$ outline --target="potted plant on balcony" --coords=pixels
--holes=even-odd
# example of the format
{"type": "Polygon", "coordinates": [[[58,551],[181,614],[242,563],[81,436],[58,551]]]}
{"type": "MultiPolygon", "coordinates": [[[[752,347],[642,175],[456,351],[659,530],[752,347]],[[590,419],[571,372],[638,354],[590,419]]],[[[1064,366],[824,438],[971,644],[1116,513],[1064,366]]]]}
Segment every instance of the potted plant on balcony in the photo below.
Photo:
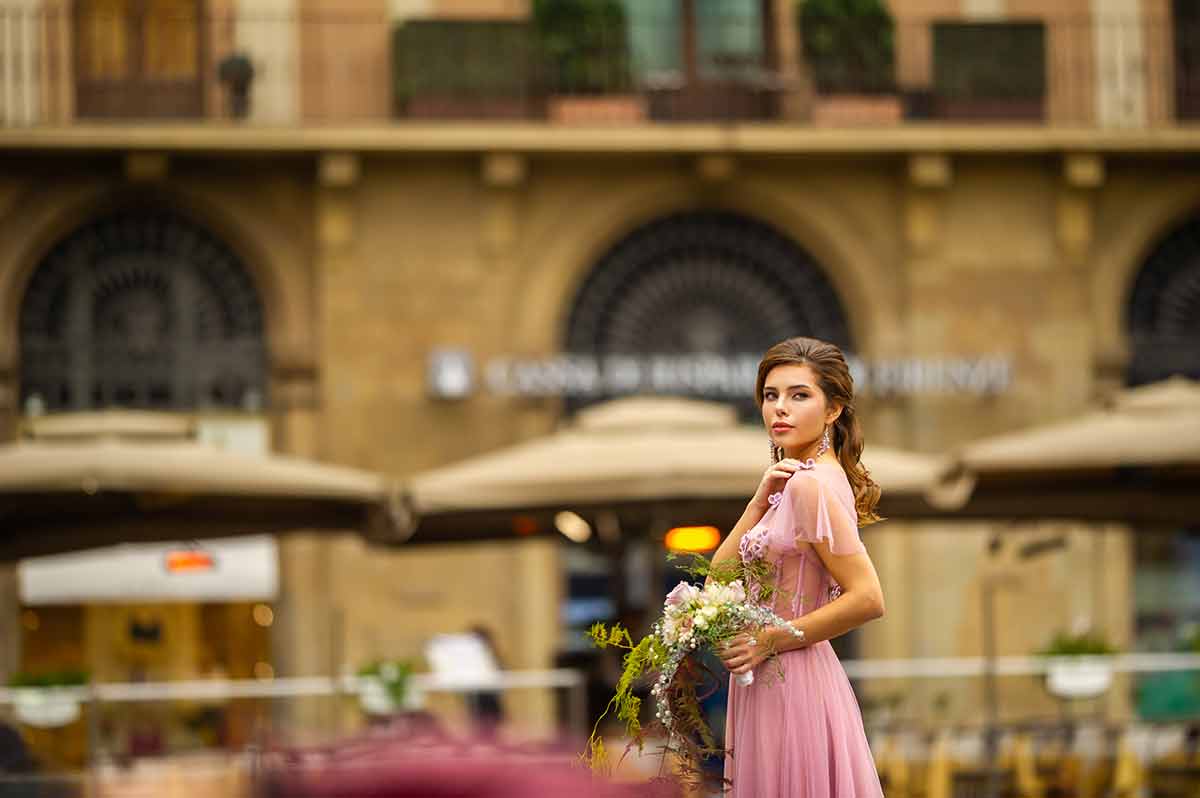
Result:
{"type": "Polygon", "coordinates": [[[23,724],[39,728],[53,728],[67,725],[78,719],[81,712],[82,692],[88,681],[88,676],[84,671],[65,670],[53,672],[29,673],[17,673],[10,678],[9,685],[13,692],[13,707],[16,718],[23,724]]]}
{"type": "Polygon", "coordinates": [[[894,63],[894,22],[883,0],[802,0],[797,6],[796,14],[804,56],[810,70],[816,90],[812,120],[818,125],[893,124],[902,119],[902,104],[895,90],[894,63]]]}
{"type": "Polygon", "coordinates": [[[363,711],[369,715],[391,715],[403,709],[414,708],[418,702],[416,692],[412,689],[410,678],[414,669],[412,663],[403,660],[381,659],[372,662],[360,668],[357,674],[360,680],[359,701],[363,711]]]}
{"type": "Polygon", "coordinates": [[[631,123],[643,120],[646,116],[645,99],[633,92],[627,18],[624,5],[618,0],[533,0],[533,19],[541,69],[540,82],[546,95],[547,115],[551,121],[567,123],[631,123]]]}
{"type": "Polygon", "coordinates": [[[464,19],[409,19],[395,26],[392,36],[393,96],[396,114],[403,117],[433,119],[523,119],[532,116],[531,75],[533,60],[532,26],[525,20],[464,19]]]}
{"type": "Polygon", "coordinates": [[[1116,653],[1116,649],[1105,641],[1101,636],[1086,632],[1076,634],[1058,633],[1048,645],[1038,652],[1039,656],[1048,658],[1045,680],[1046,689],[1054,696],[1065,699],[1090,698],[1102,695],[1111,686],[1113,670],[1107,657],[1116,653]]]}

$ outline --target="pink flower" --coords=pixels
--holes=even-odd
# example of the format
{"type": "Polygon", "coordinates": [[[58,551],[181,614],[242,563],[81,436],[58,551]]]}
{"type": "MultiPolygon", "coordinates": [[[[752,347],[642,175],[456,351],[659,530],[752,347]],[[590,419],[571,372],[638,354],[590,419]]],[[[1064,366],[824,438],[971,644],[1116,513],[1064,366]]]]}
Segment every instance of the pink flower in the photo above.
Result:
{"type": "Polygon", "coordinates": [[[685,603],[695,598],[699,592],[696,587],[686,582],[681,581],[670,592],[666,597],[665,604],[669,606],[677,606],[685,603]]]}

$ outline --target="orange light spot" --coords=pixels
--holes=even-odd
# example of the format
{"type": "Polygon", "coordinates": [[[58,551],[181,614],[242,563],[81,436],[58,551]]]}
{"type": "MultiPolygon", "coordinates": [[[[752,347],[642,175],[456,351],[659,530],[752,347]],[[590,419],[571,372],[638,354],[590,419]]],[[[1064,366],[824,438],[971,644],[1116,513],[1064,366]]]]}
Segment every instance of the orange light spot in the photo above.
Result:
{"type": "Polygon", "coordinates": [[[665,540],[666,547],[672,551],[683,552],[703,552],[715,549],[720,544],[720,532],[715,526],[688,526],[673,528],[667,532],[665,540]]]}
{"type": "Polygon", "coordinates": [[[512,526],[515,533],[522,536],[533,535],[539,531],[539,525],[537,521],[534,517],[526,515],[518,515],[513,518],[512,522],[512,526]]]}
{"type": "Polygon", "coordinates": [[[212,570],[215,566],[215,560],[210,553],[200,550],[177,550],[168,552],[166,556],[166,567],[168,572],[175,573],[195,572],[212,570]]]}

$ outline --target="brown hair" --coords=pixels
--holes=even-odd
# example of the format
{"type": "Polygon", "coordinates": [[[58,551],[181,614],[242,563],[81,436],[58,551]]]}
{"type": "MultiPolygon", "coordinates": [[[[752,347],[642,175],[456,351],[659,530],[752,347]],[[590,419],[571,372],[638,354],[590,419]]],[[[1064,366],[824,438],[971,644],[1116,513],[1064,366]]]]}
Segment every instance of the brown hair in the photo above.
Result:
{"type": "Polygon", "coordinates": [[[854,395],[853,380],[844,356],[837,346],[820,340],[804,337],[794,337],[781,342],[768,349],[759,364],[755,389],[757,401],[761,407],[765,381],[771,370],[781,365],[807,365],[812,369],[829,403],[841,405],[842,409],[833,426],[832,447],[853,490],[860,527],[883,519],[874,512],[882,492],[860,461],[864,440],[853,402],[854,395]]]}

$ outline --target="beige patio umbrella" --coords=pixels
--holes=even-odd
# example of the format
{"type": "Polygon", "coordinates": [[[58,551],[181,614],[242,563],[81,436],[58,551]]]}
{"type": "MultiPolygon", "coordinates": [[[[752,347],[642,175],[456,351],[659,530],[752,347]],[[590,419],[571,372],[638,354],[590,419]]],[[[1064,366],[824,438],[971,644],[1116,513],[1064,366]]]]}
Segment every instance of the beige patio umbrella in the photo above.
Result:
{"type": "MultiPolygon", "coordinates": [[[[768,462],[768,438],[761,428],[739,424],[735,410],[727,405],[679,398],[635,397],[611,401],[580,412],[571,423],[555,433],[414,476],[407,484],[408,499],[419,522],[414,541],[513,534],[512,517],[518,512],[536,520],[537,511],[605,509],[631,515],[646,514],[732,523],[756,487],[768,462]]],[[[880,447],[869,447],[862,459],[884,491],[887,511],[925,501],[925,492],[935,487],[947,465],[937,458],[880,447]]]]}
{"type": "Polygon", "coordinates": [[[1200,389],[1198,382],[1175,376],[1165,381],[1124,391],[1099,408],[1068,420],[977,441],[962,448],[955,456],[947,480],[971,482],[971,491],[958,490],[960,512],[971,515],[1032,516],[1169,522],[1194,521],[1200,508],[1200,389]]]}
{"type": "Polygon", "coordinates": [[[7,533],[0,538],[0,558],[8,559],[120,542],[173,539],[309,529],[357,530],[376,536],[387,536],[393,520],[388,511],[390,486],[377,474],[295,458],[272,455],[253,456],[226,451],[191,439],[191,424],[186,418],[143,412],[106,411],[39,418],[30,425],[31,438],[0,447],[0,527],[7,533]]]}

